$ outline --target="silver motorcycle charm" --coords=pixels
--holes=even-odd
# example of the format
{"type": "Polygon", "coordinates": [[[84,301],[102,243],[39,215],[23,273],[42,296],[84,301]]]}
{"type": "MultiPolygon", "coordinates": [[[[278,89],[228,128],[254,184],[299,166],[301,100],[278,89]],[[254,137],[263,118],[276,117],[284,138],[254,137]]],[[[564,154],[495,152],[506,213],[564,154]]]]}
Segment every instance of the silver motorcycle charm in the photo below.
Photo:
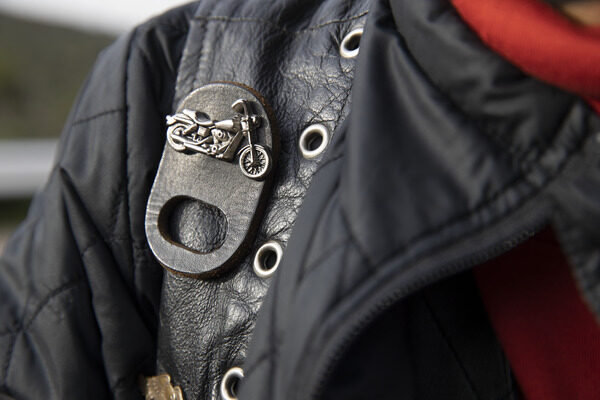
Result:
{"type": "Polygon", "coordinates": [[[238,114],[231,118],[218,121],[214,121],[205,113],[188,109],[174,115],[166,117],[167,127],[167,141],[174,150],[181,152],[198,152],[219,159],[231,162],[235,157],[238,148],[245,137],[248,143],[239,150],[239,166],[243,174],[248,177],[257,180],[263,179],[270,171],[272,162],[269,152],[266,148],[253,142],[254,131],[260,126],[261,121],[260,116],[251,113],[251,104],[246,100],[238,99],[230,107],[238,114]]]}

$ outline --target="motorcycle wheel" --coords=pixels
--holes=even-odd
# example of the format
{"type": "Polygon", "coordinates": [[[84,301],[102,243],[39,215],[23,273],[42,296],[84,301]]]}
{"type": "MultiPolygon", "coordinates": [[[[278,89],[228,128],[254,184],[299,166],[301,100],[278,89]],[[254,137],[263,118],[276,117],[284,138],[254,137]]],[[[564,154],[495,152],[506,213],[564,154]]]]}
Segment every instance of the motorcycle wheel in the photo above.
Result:
{"type": "Polygon", "coordinates": [[[239,165],[243,174],[251,179],[260,180],[264,179],[269,172],[270,171],[272,162],[271,157],[267,149],[259,145],[254,145],[255,155],[254,163],[251,160],[251,147],[247,146],[241,151],[239,159],[239,165]]]}
{"type": "Polygon", "coordinates": [[[176,123],[176,124],[169,126],[167,130],[167,140],[171,147],[177,151],[181,152],[187,149],[186,148],[185,145],[175,139],[181,136],[185,129],[186,125],[182,123],[176,123]]]}

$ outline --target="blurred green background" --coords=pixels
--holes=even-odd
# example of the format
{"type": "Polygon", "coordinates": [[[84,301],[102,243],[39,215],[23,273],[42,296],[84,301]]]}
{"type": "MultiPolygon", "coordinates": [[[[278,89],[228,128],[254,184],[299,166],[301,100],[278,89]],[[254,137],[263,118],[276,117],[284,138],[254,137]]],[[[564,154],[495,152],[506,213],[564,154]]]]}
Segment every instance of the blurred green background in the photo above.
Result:
{"type": "Polygon", "coordinates": [[[100,50],[107,46],[113,39],[111,37],[40,24],[0,15],[0,138],[45,137],[58,137],[67,114],[77,92],[100,50]]]}
{"type": "MultiPolygon", "coordinates": [[[[114,37],[28,21],[0,14],[0,146],[7,140],[35,138],[58,138],[68,113],[77,93],[100,51],[113,41],[114,37]]],[[[20,221],[24,218],[30,199],[14,197],[0,199],[0,253],[8,235],[20,221]]]]}

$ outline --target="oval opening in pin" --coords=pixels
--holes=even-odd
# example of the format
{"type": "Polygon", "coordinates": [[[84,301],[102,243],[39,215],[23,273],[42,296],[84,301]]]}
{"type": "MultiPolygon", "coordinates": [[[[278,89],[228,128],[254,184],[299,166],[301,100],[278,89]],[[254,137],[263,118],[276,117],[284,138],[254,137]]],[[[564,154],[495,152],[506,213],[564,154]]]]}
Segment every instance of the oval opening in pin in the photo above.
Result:
{"type": "Polygon", "coordinates": [[[197,253],[209,253],[221,247],[226,239],[227,229],[227,219],[222,210],[215,206],[187,196],[178,196],[169,200],[160,211],[158,221],[159,230],[165,239],[176,245],[197,253]]]}

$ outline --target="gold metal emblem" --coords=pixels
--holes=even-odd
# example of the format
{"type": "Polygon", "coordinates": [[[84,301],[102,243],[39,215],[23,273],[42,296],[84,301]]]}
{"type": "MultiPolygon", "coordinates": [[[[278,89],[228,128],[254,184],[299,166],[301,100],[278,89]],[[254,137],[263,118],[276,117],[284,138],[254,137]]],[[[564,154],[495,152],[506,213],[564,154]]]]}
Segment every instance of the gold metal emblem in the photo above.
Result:
{"type": "Polygon", "coordinates": [[[184,400],[182,391],[179,386],[173,386],[171,382],[171,378],[169,374],[162,374],[151,377],[140,377],[140,386],[142,393],[145,397],[146,400],[184,400]]]}

